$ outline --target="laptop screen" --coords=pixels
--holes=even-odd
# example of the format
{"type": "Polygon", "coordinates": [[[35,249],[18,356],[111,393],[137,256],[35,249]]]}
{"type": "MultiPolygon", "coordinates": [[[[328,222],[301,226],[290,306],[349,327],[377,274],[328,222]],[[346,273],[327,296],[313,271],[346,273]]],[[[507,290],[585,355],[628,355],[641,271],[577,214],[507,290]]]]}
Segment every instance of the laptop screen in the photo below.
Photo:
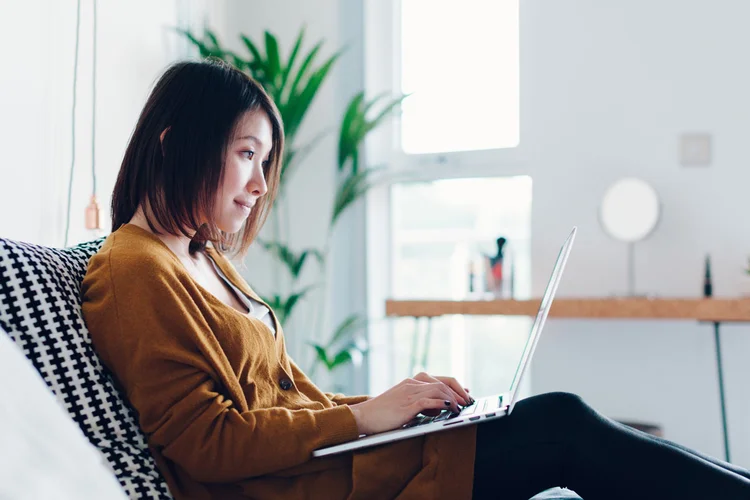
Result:
{"type": "Polygon", "coordinates": [[[562,247],[559,253],[549,281],[547,285],[541,301],[540,306],[533,324],[510,388],[510,404],[508,414],[512,411],[516,401],[517,394],[519,387],[537,344],[540,334],[545,322],[560,280],[578,229],[574,227],[562,247]]]}

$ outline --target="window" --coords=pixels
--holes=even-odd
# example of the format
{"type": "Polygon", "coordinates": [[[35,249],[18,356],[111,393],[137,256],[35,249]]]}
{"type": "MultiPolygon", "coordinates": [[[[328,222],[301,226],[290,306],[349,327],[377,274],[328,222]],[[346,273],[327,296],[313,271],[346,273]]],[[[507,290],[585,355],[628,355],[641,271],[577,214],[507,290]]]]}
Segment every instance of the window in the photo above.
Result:
{"type": "Polygon", "coordinates": [[[402,106],[402,113],[368,135],[365,154],[370,165],[386,166],[388,181],[370,190],[367,197],[367,278],[370,349],[368,357],[370,392],[377,394],[420,369],[457,376],[479,395],[499,392],[509,388],[530,327],[530,318],[474,317],[438,317],[429,323],[411,318],[382,320],[386,298],[459,299],[467,298],[470,262],[494,251],[498,235],[508,238],[515,267],[515,298],[530,297],[530,260],[531,180],[524,167],[526,155],[522,139],[519,58],[519,0],[468,0],[464,2],[441,0],[375,0],[365,2],[365,86],[368,96],[409,94],[402,106]]]}
{"type": "Polygon", "coordinates": [[[473,266],[477,275],[481,270],[480,260],[482,255],[495,255],[496,239],[501,236],[508,239],[506,254],[512,254],[516,277],[515,290],[516,298],[529,296],[530,281],[531,178],[526,176],[496,178],[447,179],[425,182],[398,183],[392,186],[391,204],[392,224],[392,294],[395,299],[463,299],[469,297],[469,267],[473,266]]]}
{"type": "Polygon", "coordinates": [[[519,141],[518,0],[465,0],[459,3],[454,0],[401,0],[400,68],[401,92],[411,94],[403,103],[401,143],[405,153],[431,153],[516,147],[519,141]]]}
{"type": "MultiPolygon", "coordinates": [[[[469,267],[485,255],[494,255],[497,236],[507,237],[505,252],[515,271],[514,298],[529,298],[531,285],[530,258],[531,198],[531,179],[525,175],[517,177],[453,179],[393,185],[391,194],[392,296],[398,299],[459,299],[472,298],[469,286],[469,267]]],[[[479,394],[492,394],[509,388],[531,325],[529,318],[473,317],[452,316],[433,319],[428,332],[426,320],[403,319],[394,322],[391,342],[393,364],[390,374],[394,383],[423,369],[432,373],[453,374],[479,394]]],[[[478,283],[472,296],[480,299],[478,283]]]]}

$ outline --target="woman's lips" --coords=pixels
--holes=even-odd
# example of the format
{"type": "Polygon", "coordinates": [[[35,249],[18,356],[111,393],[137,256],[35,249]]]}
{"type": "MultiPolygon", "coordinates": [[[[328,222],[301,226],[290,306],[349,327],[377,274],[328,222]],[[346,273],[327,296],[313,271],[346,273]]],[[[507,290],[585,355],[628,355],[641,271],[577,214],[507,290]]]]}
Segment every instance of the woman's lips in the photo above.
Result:
{"type": "Polygon", "coordinates": [[[235,199],[235,204],[242,210],[248,213],[250,212],[254,205],[255,204],[248,204],[244,202],[236,201],[235,199]]]}

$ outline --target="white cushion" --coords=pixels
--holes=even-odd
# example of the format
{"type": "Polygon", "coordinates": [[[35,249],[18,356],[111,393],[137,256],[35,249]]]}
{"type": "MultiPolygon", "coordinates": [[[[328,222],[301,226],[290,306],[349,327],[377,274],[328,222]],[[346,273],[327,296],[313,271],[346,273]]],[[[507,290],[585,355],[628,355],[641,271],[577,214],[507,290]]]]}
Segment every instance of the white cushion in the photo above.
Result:
{"type": "Polygon", "coordinates": [[[61,406],[31,364],[4,331],[0,331],[0,420],[0,498],[21,500],[46,498],[65,499],[126,499],[126,495],[102,455],[85,437],[78,426],[61,406]]]}

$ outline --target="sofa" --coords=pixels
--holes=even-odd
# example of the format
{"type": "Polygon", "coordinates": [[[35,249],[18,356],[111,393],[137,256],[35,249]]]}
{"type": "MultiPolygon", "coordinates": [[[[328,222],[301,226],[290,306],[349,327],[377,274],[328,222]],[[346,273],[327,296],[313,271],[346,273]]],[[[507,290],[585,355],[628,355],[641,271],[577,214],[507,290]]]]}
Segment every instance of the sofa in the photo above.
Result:
{"type": "MultiPolygon", "coordinates": [[[[104,238],[61,249],[42,246],[0,238],[0,336],[8,336],[26,357],[61,408],[80,430],[78,438],[87,440],[91,447],[99,452],[108,469],[118,482],[124,494],[130,498],[168,499],[173,498],[149,450],[146,437],[139,428],[136,414],[118,388],[112,376],[96,356],[81,313],[80,284],[85,274],[88,261],[101,247],[104,238]]],[[[569,490],[556,488],[538,494],[533,500],[576,499],[581,498],[569,490]]]]}

